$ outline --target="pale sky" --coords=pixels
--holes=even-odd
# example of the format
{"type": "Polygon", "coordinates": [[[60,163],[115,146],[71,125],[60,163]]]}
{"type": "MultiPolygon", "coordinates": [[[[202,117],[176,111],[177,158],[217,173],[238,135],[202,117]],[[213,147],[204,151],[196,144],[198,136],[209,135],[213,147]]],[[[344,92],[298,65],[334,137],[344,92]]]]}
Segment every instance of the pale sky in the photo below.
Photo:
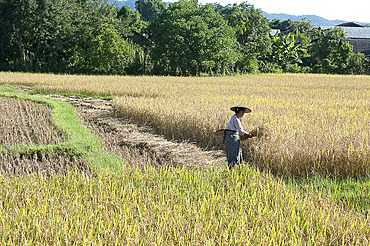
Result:
{"type": "MultiPolygon", "coordinates": [[[[370,23],[370,0],[321,0],[248,0],[247,3],[252,4],[256,7],[268,13],[281,13],[297,15],[317,15],[329,20],[334,20],[338,19],[347,21],[364,22],[370,23]]],[[[217,2],[223,5],[226,5],[230,3],[241,3],[243,0],[199,0],[200,3],[208,3],[217,2]]]]}

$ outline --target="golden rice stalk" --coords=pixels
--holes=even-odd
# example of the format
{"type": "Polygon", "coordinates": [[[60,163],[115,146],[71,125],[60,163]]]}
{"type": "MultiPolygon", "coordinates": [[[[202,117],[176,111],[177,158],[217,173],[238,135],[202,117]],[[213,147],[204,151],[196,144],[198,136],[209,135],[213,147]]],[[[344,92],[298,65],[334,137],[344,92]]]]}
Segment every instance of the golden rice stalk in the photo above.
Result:
{"type": "Polygon", "coordinates": [[[51,110],[47,106],[20,99],[17,99],[0,97],[0,106],[1,110],[0,123],[0,145],[7,147],[18,144],[19,145],[38,145],[57,144],[63,142],[63,133],[53,124],[51,117],[51,110]]]}

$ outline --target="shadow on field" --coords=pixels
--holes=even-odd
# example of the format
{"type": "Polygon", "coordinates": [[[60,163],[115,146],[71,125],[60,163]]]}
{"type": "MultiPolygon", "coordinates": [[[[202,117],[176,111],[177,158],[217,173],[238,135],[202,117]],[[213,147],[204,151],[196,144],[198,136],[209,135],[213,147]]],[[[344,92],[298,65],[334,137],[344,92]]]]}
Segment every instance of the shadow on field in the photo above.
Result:
{"type": "Polygon", "coordinates": [[[58,174],[64,174],[70,172],[74,172],[87,174],[91,174],[91,169],[89,165],[80,158],[73,156],[65,154],[58,154],[54,153],[50,154],[45,154],[40,152],[36,152],[32,154],[8,153],[0,153],[0,175],[22,176],[34,174],[48,176],[52,176],[58,174]]]}

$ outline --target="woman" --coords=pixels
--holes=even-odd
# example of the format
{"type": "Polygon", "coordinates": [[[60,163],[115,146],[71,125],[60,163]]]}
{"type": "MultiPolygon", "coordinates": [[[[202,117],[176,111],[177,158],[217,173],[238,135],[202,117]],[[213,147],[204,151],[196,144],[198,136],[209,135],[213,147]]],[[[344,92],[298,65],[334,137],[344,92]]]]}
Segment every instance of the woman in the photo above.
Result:
{"type": "Polygon", "coordinates": [[[229,108],[236,113],[231,117],[231,118],[225,130],[224,142],[226,150],[226,154],[228,162],[229,169],[232,169],[235,165],[239,165],[243,161],[242,156],[242,152],[240,140],[244,140],[252,137],[251,134],[243,130],[241,123],[241,119],[245,113],[250,113],[252,110],[242,105],[240,105],[229,108]]]}

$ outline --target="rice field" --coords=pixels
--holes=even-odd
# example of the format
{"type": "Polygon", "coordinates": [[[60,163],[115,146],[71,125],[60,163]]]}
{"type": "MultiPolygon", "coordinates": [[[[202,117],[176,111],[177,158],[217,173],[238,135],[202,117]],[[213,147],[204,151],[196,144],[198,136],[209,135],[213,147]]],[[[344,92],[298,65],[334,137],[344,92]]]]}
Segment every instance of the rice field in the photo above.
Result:
{"type": "Polygon", "coordinates": [[[46,153],[39,151],[18,153],[15,149],[30,146],[57,145],[65,141],[65,135],[62,130],[58,128],[52,120],[50,107],[46,105],[18,98],[0,97],[0,106],[1,110],[0,123],[0,147],[2,147],[0,154],[0,174],[5,176],[34,175],[40,175],[49,176],[70,171],[82,171],[86,173],[90,173],[90,167],[81,159],[65,153],[46,153]]]}
{"type": "Polygon", "coordinates": [[[6,175],[21,175],[40,174],[48,176],[60,173],[65,173],[70,170],[79,171],[83,171],[89,173],[92,168],[115,170],[120,169],[123,163],[121,159],[115,156],[104,153],[101,149],[101,145],[97,137],[81,126],[77,118],[73,106],[65,102],[43,97],[35,97],[14,89],[0,86],[0,98],[2,102],[0,137],[2,141],[0,145],[0,173],[6,175]]]}
{"type": "Polygon", "coordinates": [[[14,176],[24,176],[41,175],[47,177],[70,172],[80,172],[86,174],[90,174],[91,168],[88,163],[80,158],[73,156],[61,153],[62,154],[50,153],[42,153],[42,152],[26,155],[28,154],[22,154],[11,152],[9,153],[0,153],[0,176],[14,176]]]}
{"type": "Polygon", "coordinates": [[[34,74],[30,75],[2,73],[0,83],[21,83],[34,86],[37,91],[55,91],[69,93],[115,95],[114,104],[116,112],[136,123],[148,125],[168,138],[191,141],[206,149],[213,149],[216,145],[213,131],[225,127],[233,112],[228,109],[233,105],[244,103],[254,111],[244,117],[242,123],[247,132],[263,125],[268,131],[268,137],[248,140],[243,145],[245,160],[255,163],[261,168],[277,173],[301,176],[319,174],[345,177],[363,175],[369,171],[370,147],[370,77],[366,76],[308,75],[292,74],[205,78],[150,77],[38,75],[34,74]]]}
{"type": "Polygon", "coordinates": [[[21,99],[8,98],[0,97],[0,106],[1,110],[0,123],[1,135],[0,142],[0,146],[7,147],[14,145],[37,145],[58,144],[63,142],[63,133],[54,124],[51,119],[51,109],[45,105],[40,104],[21,99]]]}
{"type": "Polygon", "coordinates": [[[120,174],[109,174],[99,173],[94,177],[74,174],[58,175],[51,178],[36,177],[14,179],[0,178],[0,237],[3,244],[22,245],[27,244],[56,245],[367,245],[370,234],[369,220],[357,213],[343,210],[331,202],[325,194],[301,193],[294,189],[287,188],[283,183],[253,169],[245,166],[232,172],[209,169],[200,171],[174,168],[156,169],[149,167],[143,171],[126,167],[120,174]]]}
{"type": "Polygon", "coordinates": [[[369,143],[370,137],[370,100],[370,80],[366,77],[358,78],[348,87],[349,81],[344,78],[327,77],[326,80],[318,80],[310,76],[292,76],[282,77],[244,77],[208,82],[198,82],[195,86],[183,80],[183,89],[172,90],[164,96],[135,98],[126,96],[116,98],[114,101],[118,111],[123,115],[137,122],[145,122],[170,138],[181,139],[188,139],[197,143],[206,148],[211,148],[215,146],[213,135],[214,130],[224,128],[232,114],[229,109],[232,105],[243,104],[252,108],[253,112],[245,116],[243,121],[245,129],[249,131],[259,126],[263,126],[268,129],[268,138],[254,139],[245,142],[244,149],[245,159],[257,163],[260,167],[279,173],[287,173],[300,176],[312,173],[320,173],[325,175],[346,176],[354,176],[366,173],[369,167],[370,147],[369,143]]]}
{"type": "MultiPolygon", "coordinates": [[[[228,107],[241,103],[248,105],[254,111],[243,118],[243,126],[247,131],[263,125],[267,130],[267,135],[244,142],[244,154],[249,163],[230,171],[226,168],[193,169],[169,167],[160,168],[148,166],[143,169],[125,166],[107,171],[105,167],[120,165],[120,161],[101,152],[102,147],[95,136],[78,126],[74,111],[66,104],[44,99],[35,99],[27,95],[22,98],[52,105],[52,120],[57,128],[55,132],[62,131],[68,144],[66,150],[75,149],[64,156],[77,165],[88,163],[92,169],[86,167],[86,172],[72,172],[59,156],[45,152],[26,157],[27,175],[13,176],[12,171],[0,172],[0,238],[2,244],[17,245],[242,245],[368,245],[370,239],[369,212],[365,209],[361,213],[334,201],[333,194],[321,182],[300,185],[300,189],[288,186],[276,174],[284,174],[290,178],[322,174],[335,177],[367,177],[369,161],[369,113],[370,79],[365,76],[287,75],[271,75],[211,78],[80,76],[0,73],[0,84],[15,85],[23,84],[32,85],[36,92],[114,96],[113,102],[116,113],[134,122],[147,125],[168,138],[191,141],[206,149],[217,148],[213,131],[224,127],[232,114],[228,107]],[[47,156],[50,168],[59,166],[65,172],[33,173],[47,156]],[[81,159],[72,157],[69,153],[80,153],[81,159]]],[[[0,166],[15,167],[16,163],[26,159],[20,154],[10,155],[4,152],[0,157],[0,166]]],[[[344,201],[366,206],[366,198],[355,197],[344,201]]],[[[364,182],[361,194],[366,195],[370,182],[364,182]]],[[[15,115],[31,110],[21,111],[22,107],[16,106],[15,115]]],[[[31,106],[37,111],[49,111],[39,106],[31,106]]],[[[20,105],[19,99],[14,99],[14,105],[20,105]]],[[[0,97],[8,105],[9,100],[0,97]]],[[[57,142],[54,146],[65,146],[57,142]]]]}

